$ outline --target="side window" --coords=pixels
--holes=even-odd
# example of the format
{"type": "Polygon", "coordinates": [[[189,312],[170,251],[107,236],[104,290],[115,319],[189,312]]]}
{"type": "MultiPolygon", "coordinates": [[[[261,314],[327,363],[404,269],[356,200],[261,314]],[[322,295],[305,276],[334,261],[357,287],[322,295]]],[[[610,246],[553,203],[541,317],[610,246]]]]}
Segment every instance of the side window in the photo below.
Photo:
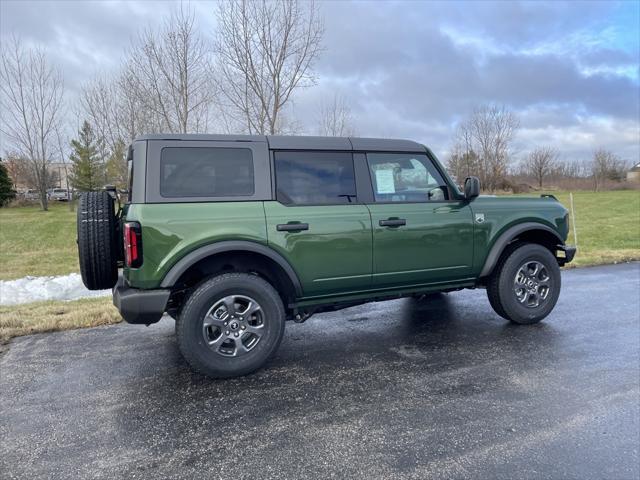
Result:
{"type": "Polygon", "coordinates": [[[440,201],[448,200],[449,196],[447,184],[427,156],[422,154],[414,154],[400,153],[396,154],[378,153],[368,153],[367,157],[374,191],[375,202],[417,202],[440,201]]]}
{"type": "Polygon", "coordinates": [[[248,196],[254,194],[254,169],[251,149],[240,148],[168,147],[162,149],[160,163],[160,193],[162,197],[209,197],[248,196]]]}
{"type": "Polygon", "coordinates": [[[275,165],[277,200],[283,204],[304,205],[340,204],[356,202],[356,190],[353,158],[351,153],[343,152],[302,152],[284,151],[274,153],[275,165]]]}

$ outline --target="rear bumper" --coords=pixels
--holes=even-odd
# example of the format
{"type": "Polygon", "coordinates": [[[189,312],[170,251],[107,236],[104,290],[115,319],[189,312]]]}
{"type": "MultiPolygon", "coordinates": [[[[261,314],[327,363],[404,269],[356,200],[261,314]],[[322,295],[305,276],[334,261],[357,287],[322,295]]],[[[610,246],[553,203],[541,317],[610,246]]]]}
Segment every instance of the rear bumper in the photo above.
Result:
{"type": "Polygon", "coordinates": [[[557,249],[564,252],[564,258],[560,257],[557,259],[561,262],[561,266],[572,261],[576,253],[577,248],[576,246],[568,245],[560,245],[557,249]]]}
{"type": "Polygon", "coordinates": [[[151,324],[157,322],[163,317],[170,294],[170,290],[161,289],[145,290],[132,288],[126,285],[122,276],[120,276],[116,285],[113,289],[113,303],[118,309],[123,318],[127,323],[136,324],[151,324]]]}

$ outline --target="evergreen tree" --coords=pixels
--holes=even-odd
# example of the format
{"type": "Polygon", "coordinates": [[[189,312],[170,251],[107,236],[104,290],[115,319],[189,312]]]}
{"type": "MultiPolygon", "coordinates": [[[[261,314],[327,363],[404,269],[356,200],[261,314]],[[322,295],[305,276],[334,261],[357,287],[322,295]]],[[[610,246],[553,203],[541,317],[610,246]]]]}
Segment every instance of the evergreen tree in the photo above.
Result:
{"type": "Polygon", "coordinates": [[[101,146],[99,141],[96,137],[89,123],[84,121],[82,127],[78,132],[79,138],[72,140],[71,145],[73,148],[73,152],[70,157],[72,164],[70,179],[71,185],[76,189],[83,192],[98,190],[104,186],[105,178],[105,166],[101,153],[101,146]]]}
{"type": "Polygon", "coordinates": [[[114,185],[119,189],[126,189],[127,185],[128,171],[126,158],[127,154],[127,146],[122,140],[118,140],[115,144],[106,163],[106,167],[107,183],[114,185]]]}
{"type": "Polygon", "coordinates": [[[15,196],[15,191],[13,190],[13,186],[12,181],[9,176],[7,169],[4,164],[0,161],[0,207],[4,206],[12,200],[15,196]]]}

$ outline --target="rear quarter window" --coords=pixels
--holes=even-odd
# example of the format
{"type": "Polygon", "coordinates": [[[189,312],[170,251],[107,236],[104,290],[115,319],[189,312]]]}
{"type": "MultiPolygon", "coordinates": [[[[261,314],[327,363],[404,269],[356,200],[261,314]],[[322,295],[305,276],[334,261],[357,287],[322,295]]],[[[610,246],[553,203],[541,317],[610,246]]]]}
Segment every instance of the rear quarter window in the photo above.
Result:
{"type": "Polygon", "coordinates": [[[245,196],[253,195],[255,190],[253,158],[251,149],[242,148],[171,147],[162,148],[160,163],[160,195],[165,198],[188,197],[222,197],[245,196]]]}

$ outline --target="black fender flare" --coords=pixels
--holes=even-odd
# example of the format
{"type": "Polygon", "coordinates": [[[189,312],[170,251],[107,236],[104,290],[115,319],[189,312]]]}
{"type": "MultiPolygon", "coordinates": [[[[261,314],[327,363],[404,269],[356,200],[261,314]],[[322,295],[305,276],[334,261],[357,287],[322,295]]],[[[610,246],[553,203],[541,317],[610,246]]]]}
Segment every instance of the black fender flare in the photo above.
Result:
{"type": "Polygon", "coordinates": [[[226,252],[237,251],[251,252],[263,255],[277,263],[284,271],[292,282],[297,296],[302,297],[302,285],[296,273],[287,260],[274,250],[265,245],[249,241],[221,241],[203,246],[189,253],[176,262],[167,273],[161,283],[161,288],[171,288],[177,281],[184,272],[196,263],[210,256],[226,252]]]}
{"type": "Polygon", "coordinates": [[[558,245],[564,245],[564,241],[554,229],[541,223],[530,222],[520,223],[509,228],[501,234],[495,242],[485,260],[484,265],[480,273],[479,277],[485,277],[491,274],[500,256],[508,244],[512,241],[519,235],[527,231],[536,230],[542,230],[552,234],[558,239],[558,245]]]}

